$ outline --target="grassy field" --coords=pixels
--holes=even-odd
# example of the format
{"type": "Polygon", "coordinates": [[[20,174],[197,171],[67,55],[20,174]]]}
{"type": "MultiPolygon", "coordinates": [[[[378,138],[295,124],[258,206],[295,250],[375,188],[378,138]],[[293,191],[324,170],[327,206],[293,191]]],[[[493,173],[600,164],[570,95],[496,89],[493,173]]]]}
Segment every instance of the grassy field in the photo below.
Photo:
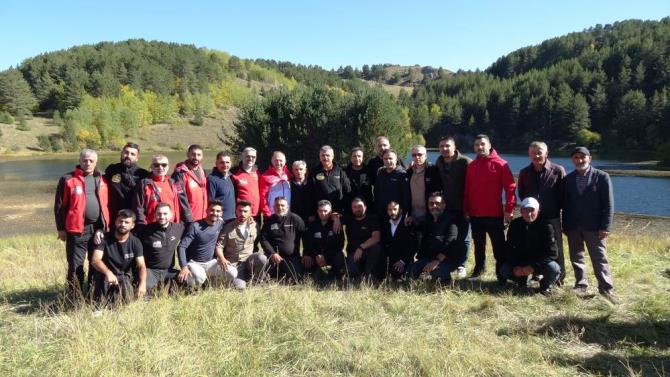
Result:
{"type": "Polygon", "coordinates": [[[626,375],[663,376],[670,375],[670,237],[632,231],[630,236],[613,235],[610,245],[610,258],[621,304],[615,306],[598,296],[579,298],[567,288],[548,298],[513,289],[499,290],[490,272],[481,282],[459,281],[452,287],[430,290],[420,283],[407,290],[383,288],[318,289],[312,286],[255,286],[242,293],[223,288],[210,288],[195,294],[156,298],[94,316],[91,307],[72,308],[62,302],[65,266],[63,246],[51,233],[0,238],[0,364],[0,376],[64,375],[117,376],[141,375],[308,376],[356,375],[371,376],[443,376],[447,375],[524,376],[626,375]]]}

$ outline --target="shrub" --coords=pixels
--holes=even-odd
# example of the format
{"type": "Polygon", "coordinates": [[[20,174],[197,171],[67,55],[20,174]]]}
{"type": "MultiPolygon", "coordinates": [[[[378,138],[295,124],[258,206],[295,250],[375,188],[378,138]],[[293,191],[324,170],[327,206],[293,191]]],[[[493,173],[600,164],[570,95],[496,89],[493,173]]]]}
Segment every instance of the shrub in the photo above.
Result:
{"type": "Polygon", "coordinates": [[[14,124],[15,120],[7,111],[0,111],[0,123],[10,124],[14,124]]]}

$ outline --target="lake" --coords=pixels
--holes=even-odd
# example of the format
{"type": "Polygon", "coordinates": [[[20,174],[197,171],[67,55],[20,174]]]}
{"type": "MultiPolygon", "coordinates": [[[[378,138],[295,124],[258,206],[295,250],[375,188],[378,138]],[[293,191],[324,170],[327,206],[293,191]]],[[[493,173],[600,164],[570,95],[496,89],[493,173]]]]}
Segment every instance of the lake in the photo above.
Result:
{"type": "MultiPolygon", "coordinates": [[[[8,194],[7,190],[20,190],[22,194],[29,194],[33,192],[44,192],[45,186],[50,187],[49,182],[53,182],[53,192],[60,176],[73,168],[76,162],[76,155],[67,156],[20,158],[12,158],[0,162],[0,180],[4,183],[0,188],[0,195],[8,194]]],[[[615,204],[615,211],[619,212],[670,217],[670,179],[626,176],[613,176],[612,180],[614,188],[615,204]]],[[[501,153],[501,157],[507,160],[514,174],[518,174],[520,169],[528,165],[529,161],[527,155],[501,153]]],[[[625,169],[632,170],[640,167],[625,162],[613,160],[600,160],[595,158],[593,162],[594,167],[610,169],[625,169]]],[[[105,153],[100,155],[98,166],[103,168],[119,159],[119,153],[105,153]]],[[[569,157],[550,157],[553,162],[563,165],[569,173],[574,169],[569,157]]],[[[183,152],[166,152],[172,166],[185,158],[183,152]]],[[[215,152],[206,152],[204,166],[209,170],[213,165],[215,152]]],[[[144,153],[139,164],[145,168],[149,166],[150,153],[144,153]]],[[[429,151],[429,161],[434,162],[438,155],[436,151],[429,151]]],[[[261,169],[265,171],[266,165],[262,164],[261,169]]],[[[468,156],[473,157],[471,152],[468,156]]]]}

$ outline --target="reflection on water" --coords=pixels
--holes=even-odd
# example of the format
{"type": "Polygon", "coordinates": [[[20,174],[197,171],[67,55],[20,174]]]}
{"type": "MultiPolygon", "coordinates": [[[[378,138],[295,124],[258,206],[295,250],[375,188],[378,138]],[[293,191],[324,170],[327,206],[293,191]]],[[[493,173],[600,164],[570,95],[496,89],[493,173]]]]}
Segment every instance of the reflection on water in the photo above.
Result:
{"type": "MultiPolygon", "coordinates": [[[[76,163],[76,157],[70,157],[23,159],[12,161],[0,162],[0,181],[4,183],[0,187],[0,196],[17,195],[44,194],[45,190],[44,182],[53,182],[51,192],[55,191],[55,186],[59,177],[73,168],[76,163]]],[[[670,216],[670,179],[664,178],[630,177],[614,176],[612,180],[614,185],[615,207],[616,212],[635,213],[662,216],[670,216]]],[[[502,154],[503,158],[507,160],[513,172],[517,174],[521,168],[528,165],[528,156],[516,154],[502,154]]],[[[605,168],[634,169],[635,167],[618,161],[594,159],[593,165],[599,168],[605,168]]],[[[105,168],[108,164],[118,162],[119,154],[105,154],[100,156],[99,167],[105,168]]],[[[172,166],[185,158],[184,152],[166,152],[172,166]]],[[[553,162],[563,165],[568,172],[573,170],[572,164],[569,158],[562,157],[552,158],[553,162]]],[[[214,164],[214,152],[205,152],[204,167],[209,170],[214,164]]],[[[147,153],[141,156],[140,165],[148,169],[151,156],[147,153]]],[[[437,152],[431,151],[428,158],[434,162],[437,156],[437,152]]],[[[264,170],[267,166],[261,164],[260,168],[264,170]]]]}

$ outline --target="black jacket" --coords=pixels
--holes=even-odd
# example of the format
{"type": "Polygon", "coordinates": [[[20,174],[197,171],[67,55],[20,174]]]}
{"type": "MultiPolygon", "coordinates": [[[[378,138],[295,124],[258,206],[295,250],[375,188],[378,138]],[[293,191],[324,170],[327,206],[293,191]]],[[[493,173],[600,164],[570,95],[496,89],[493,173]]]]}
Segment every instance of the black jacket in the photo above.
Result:
{"type": "Polygon", "coordinates": [[[344,241],[344,236],[343,232],[335,233],[332,230],[333,223],[330,219],[326,224],[322,224],[320,219],[310,223],[304,238],[304,251],[303,255],[313,256],[320,255],[333,255],[339,253],[343,253],[344,241]]]}
{"type": "Polygon", "coordinates": [[[351,187],[350,182],[346,173],[343,169],[336,165],[327,173],[321,164],[312,172],[310,179],[314,201],[315,203],[321,200],[327,200],[331,201],[333,212],[346,213],[351,211],[350,204],[346,202],[351,192],[351,187]]]}
{"type": "Polygon", "coordinates": [[[557,235],[552,224],[545,220],[539,218],[534,222],[529,224],[521,217],[513,220],[510,224],[507,234],[506,246],[505,250],[506,254],[506,259],[516,265],[531,265],[536,267],[551,261],[556,261],[558,257],[558,249],[556,241],[556,237],[561,235],[557,235]]]}
{"type": "Polygon", "coordinates": [[[149,176],[149,172],[135,165],[129,167],[120,162],[108,165],[105,171],[105,177],[109,186],[109,195],[108,202],[110,213],[110,224],[114,224],[116,216],[119,210],[124,209],[133,209],[132,205],[132,201],[134,194],[135,187],[139,181],[149,176]]]}
{"type": "Polygon", "coordinates": [[[563,229],[568,230],[580,229],[588,231],[610,230],[613,218],[613,194],[612,185],[609,174],[590,166],[588,181],[583,193],[579,194],[576,184],[577,171],[576,170],[568,174],[565,179],[564,197],[563,204],[563,229]]]}
{"type": "Polygon", "coordinates": [[[355,170],[350,163],[346,168],[346,172],[351,184],[351,192],[349,201],[355,197],[360,197],[364,200],[367,207],[374,208],[373,184],[374,176],[370,175],[367,165],[363,164],[361,170],[355,170]]]}
{"type": "Polygon", "coordinates": [[[305,181],[303,184],[299,184],[293,180],[290,181],[291,195],[290,211],[298,215],[307,224],[307,220],[309,216],[316,216],[316,203],[313,197],[312,186],[309,181],[305,181]]]}
{"type": "Polygon", "coordinates": [[[389,220],[385,221],[380,225],[381,237],[381,241],[385,256],[389,258],[391,265],[401,259],[407,267],[414,259],[418,246],[417,233],[412,225],[405,226],[405,216],[402,216],[396,230],[395,234],[391,235],[391,225],[389,220]]]}
{"type": "Polygon", "coordinates": [[[408,177],[406,172],[402,167],[398,166],[390,173],[383,167],[378,170],[374,188],[375,206],[378,217],[381,220],[386,218],[386,207],[390,201],[397,201],[406,213],[407,212],[411,202],[408,177]]]}
{"type": "Polygon", "coordinates": [[[458,259],[457,253],[452,250],[458,235],[458,229],[455,223],[445,211],[439,218],[437,222],[433,221],[432,214],[427,218],[423,226],[421,245],[418,255],[418,259],[436,259],[438,254],[443,254],[449,259],[458,259]]]}

